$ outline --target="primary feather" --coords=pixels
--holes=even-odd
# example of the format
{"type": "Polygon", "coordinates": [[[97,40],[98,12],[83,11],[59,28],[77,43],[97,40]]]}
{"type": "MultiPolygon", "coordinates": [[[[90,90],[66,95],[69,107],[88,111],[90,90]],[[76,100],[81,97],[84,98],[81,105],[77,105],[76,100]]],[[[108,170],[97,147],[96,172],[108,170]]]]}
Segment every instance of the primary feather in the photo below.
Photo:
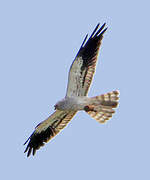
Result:
{"type": "Polygon", "coordinates": [[[86,43],[87,35],[83,42],[76,57],[71,66],[69,74],[68,83],[67,92],[66,96],[86,96],[92,80],[95,70],[98,54],[101,43],[101,41],[103,37],[104,32],[108,29],[106,27],[104,30],[105,24],[105,22],[98,30],[99,24],[97,25],[89,39],[88,39],[86,43]]]}

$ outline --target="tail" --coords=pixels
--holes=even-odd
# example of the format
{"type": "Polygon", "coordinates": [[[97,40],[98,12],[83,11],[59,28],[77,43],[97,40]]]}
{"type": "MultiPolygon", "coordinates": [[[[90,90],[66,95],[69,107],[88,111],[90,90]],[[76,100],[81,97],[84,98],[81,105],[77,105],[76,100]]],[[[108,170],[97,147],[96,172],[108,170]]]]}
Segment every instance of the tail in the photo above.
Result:
{"type": "Polygon", "coordinates": [[[90,98],[91,102],[88,106],[85,106],[84,110],[93,118],[97,120],[98,122],[103,123],[104,123],[111,118],[113,113],[115,113],[115,110],[112,108],[116,108],[118,104],[119,96],[119,91],[113,91],[102,95],[90,98]]]}

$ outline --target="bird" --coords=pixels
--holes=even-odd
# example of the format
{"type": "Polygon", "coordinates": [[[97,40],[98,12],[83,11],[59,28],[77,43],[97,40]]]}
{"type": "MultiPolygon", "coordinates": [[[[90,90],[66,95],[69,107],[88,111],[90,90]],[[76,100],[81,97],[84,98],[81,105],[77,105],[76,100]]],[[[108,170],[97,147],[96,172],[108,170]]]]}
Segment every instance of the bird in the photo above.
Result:
{"type": "Polygon", "coordinates": [[[111,118],[119,102],[119,91],[115,90],[98,96],[88,97],[88,91],[92,81],[96,66],[99,52],[101,45],[104,33],[106,32],[107,28],[105,22],[101,27],[99,22],[89,38],[87,33],[71,66],[69,72],[67,89],[65,97],[54,105],[54,113],[45,120],[40,123],[36,126],[34,131],[24,144],[25,145],[27,144],[26,148],[24,153],[27,153],[28,158],[31,154],[35,155],[36,151],[46,143],[60,132],[70,121],[78,111],[83,111],[89,114],[89,115],[100,123],[104,123],[111,118]]]}

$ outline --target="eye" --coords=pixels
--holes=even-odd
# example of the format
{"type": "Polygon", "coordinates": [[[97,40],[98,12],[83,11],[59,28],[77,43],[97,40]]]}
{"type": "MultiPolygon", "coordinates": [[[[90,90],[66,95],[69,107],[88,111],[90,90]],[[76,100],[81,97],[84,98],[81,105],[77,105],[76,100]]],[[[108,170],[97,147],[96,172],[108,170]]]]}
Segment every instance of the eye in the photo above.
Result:
{"type": "Polygon", "coordinates": [[[54,107],[55,111],[58,107],[58,106],[57,103],[54,107]]]}

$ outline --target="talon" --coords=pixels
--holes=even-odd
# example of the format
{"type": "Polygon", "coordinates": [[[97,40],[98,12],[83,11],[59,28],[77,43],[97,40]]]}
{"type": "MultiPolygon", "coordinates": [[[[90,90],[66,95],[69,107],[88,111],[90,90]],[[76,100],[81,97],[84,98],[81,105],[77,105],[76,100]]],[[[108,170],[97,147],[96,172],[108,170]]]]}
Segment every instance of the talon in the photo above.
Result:
{"type": "Polygon", "coordinates": [[[97,112],[95,111],[93,106],[85,106],[84,109],[86,112],[93,111],[94,111],[97,112]]]}
{"type": "Polygon", "coordinates": [[[84,109],[86,112],[90,111],[90,110],[89,106],[85,106],[84,109]]]}

